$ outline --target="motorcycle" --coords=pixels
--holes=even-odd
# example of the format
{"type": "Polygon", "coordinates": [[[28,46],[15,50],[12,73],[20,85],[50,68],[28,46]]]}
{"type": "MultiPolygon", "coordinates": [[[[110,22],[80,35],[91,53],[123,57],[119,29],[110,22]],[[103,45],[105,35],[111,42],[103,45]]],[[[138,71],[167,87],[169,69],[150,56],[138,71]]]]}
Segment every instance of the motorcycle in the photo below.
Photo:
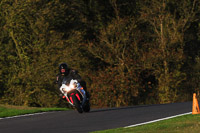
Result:
{"type": "Polygon", "coordinates": [[[76,108],[76,109],[79,113],[88,112],[90,111],[90,107],[89,100],[87,100],[86,96],[85,91],[78,81],[73,79],[63,79],[62,86],[61,85],[60,90],[63,94],[64,95],[63,98],[67,98],[66,99],[70,105],[71,105],[76,108]]]}

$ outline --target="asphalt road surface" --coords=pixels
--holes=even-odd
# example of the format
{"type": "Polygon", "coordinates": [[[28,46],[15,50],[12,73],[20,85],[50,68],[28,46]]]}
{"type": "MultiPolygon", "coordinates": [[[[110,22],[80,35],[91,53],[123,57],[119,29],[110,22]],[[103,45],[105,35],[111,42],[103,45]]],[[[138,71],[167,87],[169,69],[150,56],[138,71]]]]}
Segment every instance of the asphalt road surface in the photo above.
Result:
{"type": "Polygon", "coordinates": [[[0,133],[73,133],[75,132],[86,133],[94,131],[103,130],[122,127],[141,123],[158,119],[162,118],[176,115],[184,113],[192,112],[192,102],[185,102],[183,103],[177,103],[167,104],[155,105],[137,106],[120,108],[102,109],[91,109],[91,112],[87,113],[80,114],[75,110],[68,111],[52,112],[41,114],[34,115],[30,116],[26,116],[18,117],[14,118],[0,119],[0,133]]]}

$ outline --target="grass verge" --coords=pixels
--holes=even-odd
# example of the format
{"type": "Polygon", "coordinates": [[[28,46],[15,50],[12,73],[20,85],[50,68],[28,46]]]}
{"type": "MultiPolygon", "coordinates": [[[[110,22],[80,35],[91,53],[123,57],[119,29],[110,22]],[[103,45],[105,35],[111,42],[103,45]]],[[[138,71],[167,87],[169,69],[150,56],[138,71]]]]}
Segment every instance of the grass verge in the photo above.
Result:
{"type": "Polygon", "coordinates": [[[149,124],[138,126],[130,128],[120,128],[107,130],[94,132],[92,133],[123,133],[121,132],[126,133],[169,133],[167,132],[174,133],[195,133],[200,132],[200,114],[196,115],[189,114],[189,115],[180,116],[175,118],[170,119],[157,122],[149,124]]]}
{"type": "Polygon", "coordinates": [[[0,105],[0,118],[15,116],[20,115],[35,113],[43,112],[54,111],[61,111],[68,110],[70,109],[64,108],[42,108],[32,107],[20,106],[4,105],[0,105]]]}

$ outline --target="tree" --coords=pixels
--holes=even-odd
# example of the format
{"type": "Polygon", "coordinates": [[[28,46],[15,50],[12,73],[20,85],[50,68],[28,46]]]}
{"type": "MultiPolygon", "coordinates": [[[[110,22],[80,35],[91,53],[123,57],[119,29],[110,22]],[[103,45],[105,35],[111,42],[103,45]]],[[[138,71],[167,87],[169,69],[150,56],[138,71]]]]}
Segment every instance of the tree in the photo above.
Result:
{"type": "Polygon", "coordinates": [[[197,4],[197,0],[191,1],[184,1],[179,4],[178,9],[174,2],[169,0],[164,0],[160,1],[154,0],[156,1],[143,1],[144,6],[141,12],[141,19],[148,23],[151,27],[152,35],[151,35],[154,42],[153,49],[148,53],[151,53],[151,58],[153,69],[158,80],[158,92],[160,103],[164,103],[173,102],[177,100],[177,93],[181,84],[186,78],[186,74],[181,70],[183,66],[184,60],[184,53],[183,49],[185,44],[184,39],[184,33],[193,20],[196,12],[195,12],[194,8],[197,4]]]}

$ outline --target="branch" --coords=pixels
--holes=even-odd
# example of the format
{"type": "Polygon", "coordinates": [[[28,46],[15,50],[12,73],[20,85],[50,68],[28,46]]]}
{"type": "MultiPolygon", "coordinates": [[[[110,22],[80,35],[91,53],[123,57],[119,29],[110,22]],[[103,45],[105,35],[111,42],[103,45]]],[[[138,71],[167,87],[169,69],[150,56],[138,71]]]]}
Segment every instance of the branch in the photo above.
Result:
{"type": "Polygon", "coordinates": [[[17,50],[17,54],[22,62],[22,60],[23,60],[21,55],[21,51],[19,47],[19,43],[18,45],[17,41],[14,36],[13,31],[11,31],[10,34],[11,37],[14,42],[15,45],[17,50]]]}

